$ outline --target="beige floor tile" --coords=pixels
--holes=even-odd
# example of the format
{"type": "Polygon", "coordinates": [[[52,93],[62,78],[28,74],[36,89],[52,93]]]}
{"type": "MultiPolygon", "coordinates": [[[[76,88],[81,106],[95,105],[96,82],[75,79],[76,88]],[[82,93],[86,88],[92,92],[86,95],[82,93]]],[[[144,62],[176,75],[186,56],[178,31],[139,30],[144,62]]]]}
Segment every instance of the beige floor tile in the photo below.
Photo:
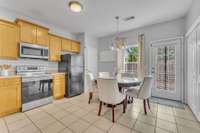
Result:
{"type": "Polygon", "coordinates": [[[53,123],[57,120],[54,118],[49,116],[49,117],[44,118],[37,121],[35,123],[37,126],[38,127],[41,129],[42,129],[51,124],[52,123],[53,123]]]}
{"type": "Polygon", "coordinates": [[[200,124],[197,122],[189,120],[184,119],[177,117],[176,116],[176,121],[178,125],[187,126],[188,127],[199,128],[200,130],[200,124]]]}
{"type": "Polygon", "coordinates": [[[65,109],[67,111],[73,113],[79,110],[81,110],[81,108],[75,105],[73,105],[65,109]]]}
{"type": "Polygon", "coordinates": [[[56,106],[55,106],[52,108],[45,111],[50,114],[54,114],[58,112],[61,112],[63,110],[61,109],[56,106]]]}
{"type": "Polygon", "coordinates": [[[19,130],[11,132],[14,133],[37,133],[41,131],[36,127],[36,126],[31,123],[31,124],[28,125],[24,127],[19,129],[19,130]]]}
{"type": "Polygon", "coordinates": [[[83,132],[86,133],[107,133],[102,130],[94,126],[90,126],[86,131],[83,132]]]}
{"type": "Polygon", "coordinates": [[[40,108],[36,108],[25,112],[26,115],[27,113],[28,117],[30,115],[34,115],[36,113],[44,112],[43,111],[41,107],[40,108]]]}
{"type": "Polygon", "coordinates": [[[66,128],[59,133],[72,133],[74,132],[70,129],[68,128],[66,128]]]}
{"type": "Polygon", "coordinates": [[[138,112],[133,111],[129,111],[124,114],[123,115],[123,116],[133,119],[137,119],[140,113],[138,112]]]}
{"type": "Polygon", "coordinates": [[[3,119],[0,119],[0,133],[8,133],[8,130],[6,124],[3,119]]]}
{"type": "Polygon", "coordinates": [[[95,126],[106,131],[107,131],[111,128],[113,124],[112,121],[109,120],[104,118],[102,118],[100,119],[94,123],[95,126]]]}
{"type": "Polygon", "coordinates": [[[166,113],[162,113],[158,112],[157,117],[157,118],[171,122],[175,123],[175,117],[172,115],[166,113]]]}
{"type": "Polygon", "coordinates": [[[55,123],[50,124],[44,128],[42,130],[43,133],[57,133],[61,131],[62,130],[64,130],[65,126],[64,127],[61,123],[57,122],[53,122],[55,123]]]}
{"type": "Polygon", "coordinates": [[[62,111],[55,112],[55,113],[51,115],[54,117],[59,120],[67,116],[71,115],[71,113],[64,110],[60,110],[62,111]]]}
{"type": "Polygon", "coordinates": [[[140,132],[143,133],[154,133],[154,131],[155,127],[151,125],[143,123],[144,122],[137,121],[134,127],[135,130],[140,132]]]}
{"type": "Polygon", "coordinates": [[[159,119],[157,119],[157,127],[162,128],[160,129],[164,129],[171,132],[177,133],[177,129],[176,124],[171,122],[159,119]]]}
{"type": "Polygon", "coordinates": [[[131,128],[133,127],[136,121],[136,119],[132,119],[124,116],[122,116],[117,120],[117,124],[118,123],[126,127],[131,128]]]}
{"type": "Polygon", "coordinates": [[[76,133],[81,133],[85,131],[90,125],[89,123],[83,120],[79,120],[69,125],[70,130],[71,129],[76,133]]]}
{"type": "Polygon", "coordinates": [[[31,120],[35,122],[42,119],[49,117],[50,115],[43,111],[40,111],[40,112],[29,115],[28,116],[31,120]]]}
{"type": "Polygon", "coordinates": [[[154,133],[172,133],[165,130],[158,128],[156,128],[156,132],[154,133]]]}
{"type": "Polygon", "coordinates": [[[72,114],[72,115],[67,116],[61,119],[60,121],[66,126],[68,126],[72,123],[80,119],[80,118],[72,114]]]}
{"type": "Polygon", "coordinates": [[[110,130],[109,129],[108,133],[130,133],[131,131],[131,129],[123,126],[119,124],[114,124],[110,130]]]}
{"type": "Polygon", "coordinates": [[[79,117],[82,117],[88,114],[89,112],[87,110],[81,109],[79,110],[74,112],[73,114],[79,117]]]}
{"type": "Polygon", "coordinates": [[[154,125],[156,124],[156,117],[149,116],[147,113],[147,115],[141,114],[138,116],[138,120],[143,122],[147,124],[154,125]]]}
{"type": "Polygon", "coordinates": [[[173,115],[173,108],[168,106],[160,105],[159,103],[158,108],[158,113],[165,113],[166,114],[173,115]]]}
{"type": "Polygon", "coordinates": [[[72,107],[72,104],[68,102],[67,103],[63,103],[58,105],[58,107],[63,108],[61,109],[66,109],[70,107],[71,105],[72,107]]]}
{"type": "Polygon", "coordinates": [[[179,133],[200,133],[200,130],[199,130],[195,128],[188,127],[184,126],[178,126],[178,129],[179,133]]]}
{"type": "Polygon", "coordinates": [[[196,121],[196,120],[193,114],[188,111],[184,110],[180,110],[176,109],[174,112],[174,115],[177,117],[183,118],[184,119],[196,121]]]}
{"type": "Polygon", "coordinates": [[[16,113],[5,117],[4,118],[7,124],[8,123],[9,124],[10,123],[17,122],[15,121],[26,119],[26,116],[22,113],[16,113]]]}
{"type": "Polygon", "coordinates": [[[131,129],[131,133],[141,133],[135,130],[136,129],[131,129]]]}
{"type": "Polygon", "coordinates": [[[27,119],[23,119],[21,120],[20,120],[13,122],[9,124],[7,124],[8,126],[9,131],[12,132],[20,129],[21,128],[25,127],[27,125],[31,124],[31,121],[27,119]]]}
{"type": "Polygon", "coordinates": [[[88,113],[88,114],[81,118],[90,123],[93,123],[101,118],[102,117],[100,117],[97,115],[92,113],[88,113]]]}

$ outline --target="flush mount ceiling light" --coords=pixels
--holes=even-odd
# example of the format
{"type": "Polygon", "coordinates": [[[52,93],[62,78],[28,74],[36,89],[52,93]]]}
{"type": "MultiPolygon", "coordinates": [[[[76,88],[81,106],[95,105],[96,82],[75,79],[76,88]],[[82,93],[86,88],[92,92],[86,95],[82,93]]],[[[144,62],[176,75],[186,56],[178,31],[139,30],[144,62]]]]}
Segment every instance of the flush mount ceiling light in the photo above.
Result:
{"type": "Polygon", "coordinates": [[[70,1],[68,5],[71,11],[74,12],[78,13],[82,11],[83,10],[83,6],[80,2],[73,0],[74,1],[70,1]]]}

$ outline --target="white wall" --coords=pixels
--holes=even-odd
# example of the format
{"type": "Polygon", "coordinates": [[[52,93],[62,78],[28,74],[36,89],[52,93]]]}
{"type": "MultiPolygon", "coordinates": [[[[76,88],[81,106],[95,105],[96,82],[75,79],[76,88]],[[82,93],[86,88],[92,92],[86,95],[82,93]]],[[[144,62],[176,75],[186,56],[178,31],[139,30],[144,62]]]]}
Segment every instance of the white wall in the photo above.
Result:
{"type": "MultiPolygon", "coordinates": [[[[97,46],[98,42],[97,39],[85,33],[80,33],[82,34],[77,35],[77,39],[81,42],[82,46],[80,47],[83,47],[84,55],[84,75],[88,71],[92,72],[94,75],[95,77],[97,74],[97,68],[98,64],[97,66],[98,59],[97,56],[98,58],[97,46]]],[[[87,84],[85,81],[84,86],[84,91],[87,92],[88,90],[87,84]]],[[[85,77],[85,75],[83,76],[85,77]]]]}
{"type": "Polygon", "coordinates": [[[193,2],[189,11],[186,17],[186,30],[188,30],[192,25],[199,16],[200,18],[200,0],[193,0],[193,2]]]}
{"type": "MultiPolygon", "coordinates": [[[[152,25],[129,31],[121,33],[120,34],[121,37],[126,37],[128,45],[131,44],[136,44],[137,42],[137,38],[138,34],[143,33],[145,34],[145,69],[146,73],[149,73],[150,71],[150,65],[149,67],[150,61],[149,52],[150,46],[150,42],[153,41],[162,39],[173,38],[179,36],[184,36],[185,30],[185,22],[184,18],[180,18],[180,19],[173,20],[168,22],[157,24],[152,25]]],[[[114,36],[112,35],[110,36],[104,37],[99,39],[98,49],[99,55],[101,51],[108,50],[111,43],[114,38],[114,36]]],[[[114,67],[116,66],[116,62],[100,62],[100,60],[98,60],[98,71],[107,71],[112,72],[114,67]]]]}

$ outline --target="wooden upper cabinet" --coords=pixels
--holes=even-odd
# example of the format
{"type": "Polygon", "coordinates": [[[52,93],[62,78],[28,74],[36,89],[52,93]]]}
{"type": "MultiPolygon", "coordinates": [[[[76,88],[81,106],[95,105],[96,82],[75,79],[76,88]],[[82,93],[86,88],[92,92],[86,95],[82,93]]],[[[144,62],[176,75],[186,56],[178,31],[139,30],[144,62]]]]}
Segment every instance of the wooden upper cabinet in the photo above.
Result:
{"type": "Polygon", "coordinates": [[[41,45],[48,46],[48,28],[43,27],[23,20],[17,19],[16,22],[19,25],[20,29],[20,41],[23,42],[28,43],[41,45]]]}
{"type": "Polygon", "coordinates": [[[71,51],[76,53],[80,53],[80,42],[74,41],[72,41],[72,44],[71,51]]]}
{"type": "Polygon", "coordinates": [[[49,60],[54,61],[60,61],[61,60],[60,56],[61,52],[62,39],[59,37],[53,35],[49,35],[49,60]]]}
{"type": "Polygon", "coordinates": [[[36,42],[36,36],[37,28],[36,26],[29,23],[28,23],[21,21],[17,21],[18,26],[19,24],[20,30],[20,41],[23,42],[27,43],[31,43],[35,44],[36,42]]]}
{"type": "Polygon", "coordinates": [[[18,47],[19,37],[19,33],[18,26],[13,23],[1,20],[0,21],[0,58],[13,59],[17,59],[18,57],[18,47]]]}
{"type": "Polygon", "coordinates": [[[37,39],[36,43],[41,45],[48,46],[48,41],[49,43],[48,36],[48,29],[46,29],[41,27],[37,27],[36,38],[37,38],[36,41],[37,39]]]}
{"type": "Polygon", "coordinates": [[[70,52],[71,50],[71,40],[66,39],[62,39],[62,51],[66,51],[70,52]]]}

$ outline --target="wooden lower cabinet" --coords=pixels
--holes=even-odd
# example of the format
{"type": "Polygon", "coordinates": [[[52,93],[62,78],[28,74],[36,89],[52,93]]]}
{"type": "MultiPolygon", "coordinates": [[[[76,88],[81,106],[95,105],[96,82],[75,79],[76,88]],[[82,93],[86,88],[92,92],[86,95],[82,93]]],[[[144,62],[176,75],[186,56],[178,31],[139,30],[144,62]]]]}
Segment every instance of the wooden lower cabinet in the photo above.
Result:
{"type": "Polygon", "coordinates": [[[14,77],[2,78],[1,76],[0,81],[0,117],[3,116],[20,111],[21,107],[21,78],[19,77],[14,77]]]}
{"type": "Polygon", "coordinates": [[[53,95],[54,99],[60,99],[64,97],[65,93],[65,75],[63,74],[53,74],[53,95]]]}

